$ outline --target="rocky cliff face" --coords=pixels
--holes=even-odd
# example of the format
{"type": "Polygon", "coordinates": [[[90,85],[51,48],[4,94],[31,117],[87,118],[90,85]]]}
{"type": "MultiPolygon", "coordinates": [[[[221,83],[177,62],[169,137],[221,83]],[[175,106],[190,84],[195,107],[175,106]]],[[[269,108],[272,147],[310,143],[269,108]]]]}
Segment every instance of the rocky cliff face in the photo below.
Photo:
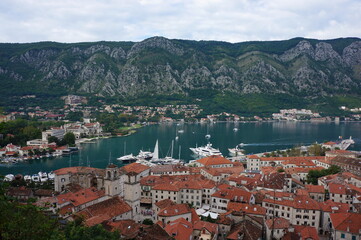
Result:
{"type": "MultiPolygon", "coordinates": [[[[105,96],[135,96],[145,94],[162,94],[185,93],[190,90],[197,89],[213,89],[243,93],[290,93],[296,95],[315,96],[339,93],[360,93],[361,81],[361,42],[357,39],[340,50],[336,51],[332,44],[336,43],[340,45],[340,41],[320,41],[301,39],[294,46],[287,49],[279,50],[276,54],[271,50],[262,50],[262,46],[253,45],[258,50],[240,50],[242,45],[235,45],[229,44],[220,46],[211,42],[207,43],[173,40],[160,37],[155,37],[136,43],[116,43],[72,44],[48,47],[27,48],[12,52],[5,56],[0,55],[0,80],[13,86],[30,86],[39,91],[53,91],[54,86],[64,88],[72,92],[99,94],[105,96]]],[[[0,52],[2,47],[0,43],[0,52]]]]}

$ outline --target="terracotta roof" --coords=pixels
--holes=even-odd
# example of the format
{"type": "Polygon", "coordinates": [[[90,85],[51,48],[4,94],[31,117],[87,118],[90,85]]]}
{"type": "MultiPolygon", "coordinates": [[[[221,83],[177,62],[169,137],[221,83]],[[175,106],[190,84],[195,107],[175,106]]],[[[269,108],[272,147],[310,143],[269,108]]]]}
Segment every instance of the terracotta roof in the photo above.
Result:
{"type": "Polygon", "coordinates": [[[170,236],[177,240],[188,240],[192,238],[193,228],[191,223],[187,221],[183,218],[179,218],[179,219],[173,221],[166,225],[164,229],[167,231],[170,236]]]}
{"type": "Polygon", "coordinates": [[[193,223],[200,220],[200,219],[195,209],[193,208],[191,208],[191,217],[192,223],[193,223]]]}
{"type": "Polygon", "coordinates": [[[321,194],[325,193],[325,189],[323,185],[305,185],[306,190],[310,193],[323,193],[321,194]]]}
{"type": "Polygon", "coordinates": [[[330,183],[328,186],[329,189],[329,193],[333,194],[337,194],[344,195],[346,194],[346,190],[347,190],[346,186],[342,184],[330,183]]]}
{"type": "Polygon", "coordinates": [[[59,204],[63,204],[67,202],[71,203],[75,206],[79,206],[86,203],[102,197],[106,194],[103,190],[99,190],[99,191],[95,188],[88,188],[86,189],[81,189],[80,191],[74,192],[70,192],[62,194],[56,196],[58,203],[59,204]]]}
{"type": "Polygon", "coordinates": [[[218,226],[217,224],[204,221],[196,221],[193,226],[194,229],[198,230],[202,230],[204,228],[212,234],[216,234],[218,231],[218,226]]]}
{"type": "MultiPolygon", "coordinates": [[[[313,171],[315,170],[319,171],[324,169],[324,167],[320,167],[320,166],[318,167],[298,167],[286,168],[285,171],[290,174],[307,173],[312,170],[313,171]]],[[[314,163],[313,166],[315,166],[314,163]]]]}
{"type": "Polygon", "coordinates": [[[142,173],[142,172],[147,170],[151,168],[147,166],[142,164],[136,163],[132,163],[127,165],[126,165],[121,168],[123,170],[128,174],[129,173],[134,173],[138,174],[142,173]]]}
{"type": "Polygon", "coordinates": [[[176,192],[180,190],[178,187],[172,184],[166,183],[162,183],[164,184],[158,184],[154,186],[153,186],[152,190],[156,190],[169,191],[174,191],[176,192]]]}
{"type": "Polygon", "coordinates": [[[214,176],[221,176],[223,174],[228,174],[230,175],[235,174],[239,175],[240,173],[244,172],[244,167],[242,166],[236,166],[238,167],[234,167],[216,168],[211,168],[207,167],[202,169],[201,172],[204,171],[214,176]]]}
{"type": "Polygon", "coordinates": [[[249,220],[245,220],[233,226],[230,232],[226,238],[226,239],[233,240],[237,240],[241,238],[245,240],[250,240],[261,239],[262,237],[262,227],[254,222],[249,220]]]}
{"type": "Polygon", "coordinates": [[[316,210],[320,210],[320,207],[318,202],[307,196],[297,196],[292,200],[282,200],[264,199],[263,202],[271,203],[273,204],[274,203],[278,205],[281,205],[291,207],[298,209],[316,210]]]}
{"type": "Polygon", "coordinates": [[[330,216],[333,227],[335,229],[338,231],[348,232],[351,233],[356,234],[358,235],[361,228],[361,220],[360,222],[361,214],[359,213],[331,213],[330,216]]]}
{"type": "Polygon", "coordinates": [[[105,224],[111,229],[109,230],[114,231],[118,230],[122,237],[124,237],[128,239],[134,239],[137,235],[141,227],[143,227],[142,224],[137,223],[133,220],[122,220],[118,221],[110,221],[105,224]]]}
{"type": "Polygon", "coordinates": [[[162,240],[169,240],[174,239],[158,224],[154,224],[151,226],[143,229],[143,231],[140,231],[135,239],[144,240],[155,240],[153,239],[162,240]]]}
{"type": "Polygon", "coordinates": [[[230,211],[241,211],[246,213],[247,214],[266,215],[266,208],[262,207],[258,205],[253,205],[246,203],[233,202],[229,202],[227,206],[227,210],[230,211]]]}
{"type": "Polygon", "coordinates": [[[92,168],[93,167],[76,166],[78,167],[74,167],[62,168],[54,171],[55,176],[56,175],[74,174],[76,173],[83,174],[88,174],[90,173],[98,175],[103,176],[105,175],[105,171],[104,169],[92,168]]]}
{"type": "Polygon", "coordinates": [[[205,166],[219,165],[224,164],[232,164],[233,166],[233,163],[229,160],[221,156],[218,156],[215,155],[211,156],[199,159],[197,162],[200,163],[205,166]]]}
{"type": "Polygon", "coordinates": [[[159,201],[154,204],[161,209],[162,209],[169,206],[174,205],[176,204],[171,200],[169,199],[166,199],[159,201]]]}
{"type": "Polygon", "coordinates": [[[273,227],[273,229],[287,229],[290,227],[290,221],[284,218],[275,218],[273,219],[275,220],[271,219],[266,220],[266,224],[269,229],[272,229],[272,225],[273,227]]]}
{"type": "Polygon", "coordinates": [[[174,204],[176,205],[171,205],[160,210],[158,214],[158,216],[165,217],[176,216],[184,214],[191,213],[191,209],[188,204],[174,204]]]}
{"type": "Polygon", "coordinates": [[[158,165],[151,167],[151,172],[155,173],[172,172],[180,172],[189,171],[189,167],[178,164],[171,164],[167,165],[158,165]]]}
{"type": "Polygon", "coordinates": [[[248,202],[250,201],[252,195],[253,194],[242,189],[235,187],[228,186],[230,187],[221,189],[213,194],[212,197],[214,197],[226,199],[233,201],[248,202]]]}
{"type": "Polygon", "coordinates": [[[84,217],[86,221],[85,222],[88,226],[92,226],[100,223],[104,221],[105,220],[109,220],[114,217],[121,215],[128,212],[132,210],[132,208],[123,200],[119,197],[113,197],[113,198],[97,203],[86,208],[79,212],[78,215],[84,216],[84,217]]]}
{"type": "Polygon", "coordinates": [[[319,239],[316,228],[315,227],[307,226],[296,225],[295,228],[295,232],[297,232],[301,238],[303,240],[305,239],[310,240],[319,240],[319,239]]]}
{"type": "Polygon", "coordinates": [[[327,200],[327,201],[319,203],[322,210],[322,211],[326,212],[339,213],[341,212],[345,213],[349,211],[350,209],[350,205],[346,203],[333,202],[332,200],[327,200]]]}

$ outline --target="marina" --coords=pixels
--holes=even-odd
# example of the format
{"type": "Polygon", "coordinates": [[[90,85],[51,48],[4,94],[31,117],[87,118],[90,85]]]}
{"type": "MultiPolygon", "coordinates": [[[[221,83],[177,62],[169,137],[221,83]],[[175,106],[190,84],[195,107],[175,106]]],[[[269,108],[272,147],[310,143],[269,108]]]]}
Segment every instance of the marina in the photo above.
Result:
{"type": "Polygon", "coordinates": [[[337,124],[331,123],[291,122],[279,122],[222,123],[208,124],[181,124],[181,127],[174,124],[163,124],[147,126],[138,130],[138,132],[129,136],[93,140],[91,144],[87,143],[82,143],[79,150],[68,156],[45,156],[14,163],[4,163],[0,164],[0,175],[15,174],[32,175],[41,172],[50,172],[60,168],[72,166],[88,166],[100,168],[104,168],[111,162],[119,166],[129,164],[116,159],[125,155],[137,156],[140,154],[145,159],[151,159],[157,138],[159,142],[159,156],[166,157],[172,142],[178,136],[178,140],[174,141],[173,154],[178,159],[182,160],[186,163],[196,158],[190,149],[196,146],[204,146],[209,142],[226,157],[231,156],[229,150],[238,145],[246,155],[255,153],[279,150],[300,146],[309,145],[316,142],[321,143],[329,141],[337,141],[341,135],[346,139],[350,136],[356,142],[347,149],[352,150],[361,150],[361,123],[357,122],[352,123],[346,122],[337,124]],[[212,135],[211,139],[204,138],[207,134],[212,135]],[[183,129],[183,133],[179,134],[177,129],[183,129]],[[126,153],[124,150],[124,145],[126,141],[126,153]],[[235,128],[239,129],[236,131],[232,130],[235,128]],[[109,160],[110,151],[112,154],[109,160]]]}

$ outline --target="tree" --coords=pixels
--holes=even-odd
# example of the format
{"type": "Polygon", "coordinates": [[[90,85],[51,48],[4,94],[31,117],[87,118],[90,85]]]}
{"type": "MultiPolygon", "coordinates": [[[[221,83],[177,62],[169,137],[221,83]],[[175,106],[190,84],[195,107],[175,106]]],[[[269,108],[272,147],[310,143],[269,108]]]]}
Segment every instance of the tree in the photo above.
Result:
{"type": "Polygon", "coordinates": [[[154,224],[152,220],[147,218],[148,219],[144,219],[142,224],[147,225],[153,225],[154,224]]]}
{"type": "Polygon", "coordinates": [[[27,126],[23,129],[23,133],[27,138],[28,139],[36,139],[41,137],[41,133],[40,129],[37,128],[32,126],[27,126]]]}
{"type": "Polygon", "coordinates": [[[72,132],[68,132],[64,135],[63,142],[66,144],[70,145],[74,145],[75,143],[75,136],[72,132]]]}
{"type": "Polygon", "coordinates": [[[81,112],[69,112],[67,116],[66,117],[69,121],[73,121],[74,122],[78,121],[82,121],[83,113],[81,112]]]}
{"type": "Polygon", "coordinates": [[[48,143],[50,143],[55,142],[58,146],[60,141],[57,137],[53,136],[49,136],[51,137],[48,137],[48,143]]]}
{"type": "Polygon", "coordinates": [[[318,178],[329,175],[332,175],[337,173],[341,171],[341,168],[335,165],[331,165],[328,169],[323,169],[319,171],[320,170],[311,170],[307,175],[307,182],[313,184],[313,185],[317,185],[318,181],[318,178]]]}

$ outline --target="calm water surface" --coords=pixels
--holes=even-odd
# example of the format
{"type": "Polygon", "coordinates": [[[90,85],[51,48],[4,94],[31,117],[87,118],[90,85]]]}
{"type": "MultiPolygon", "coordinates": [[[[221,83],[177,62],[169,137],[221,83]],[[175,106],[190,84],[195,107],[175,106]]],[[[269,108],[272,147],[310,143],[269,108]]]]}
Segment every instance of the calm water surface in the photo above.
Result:
{"type": "Polygon", "coordinates": [[[228,148],[232,148],[243,142],[246,153],[255,153],[289,148],[298,145],[308,145],[315,142],[336,141],[341,135],[345,138],[352,136],[356,143],[348,149],[353,150],[361,150],[361,123],[357,122],[351,123],[321,123],[299,122],[263,122],[261,123],[226,123],[204,124],[164,124],[148,126],[138,130],[135,134],[125,137],[121,137],[98,140],[93,143],[82,144],[79,153],[68,157],[61,157],[37,160],[11,165],[0,165],[0,174],[6,174],[11,173],[32,174],[41,171],[50,171],[65,167],[82,165],[100,168],[105,168],[109,162],[122,166],[115,158],[123,155],[132,153],[136,156],[141,149],[153,151],[157,138],[159,141],[159,146],[160,158],[171,154],[172,139],[174,143],[173,157],[183,159],[187,161],[195,158],[191,155],[190,147],[201,146],[205,145],[208,141],[205,137],[206,133],[211,135],[210,141],[215,147],[220,149],[224,156],[228,156],[228,148]],[[178,133],[178,130],[183,130],[183,133],[178,133]],[[174,139],[178,134],[178,140],[174,139]],[[234,131],[235,127],[239,131],[234,131]]]}

